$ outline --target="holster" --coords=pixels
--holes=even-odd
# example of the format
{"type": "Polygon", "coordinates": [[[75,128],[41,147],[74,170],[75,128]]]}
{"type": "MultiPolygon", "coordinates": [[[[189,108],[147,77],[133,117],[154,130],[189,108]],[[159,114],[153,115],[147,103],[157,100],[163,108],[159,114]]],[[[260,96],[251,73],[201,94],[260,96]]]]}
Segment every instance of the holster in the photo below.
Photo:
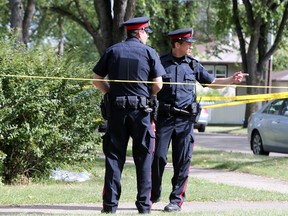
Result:
{"type": "Polygon", "coordinates": [[[198,122],[201,112],[202,108],[200,104],[201,103],[199,103],[195,101],[193,103],[192,101],[191,108],[191,117],[193,122],[196,123],[198,122]]]}
{"type": "Polygon", "coordinates": [[[103,100],[102,98],[100,106],[101,112],[102,117],[106,120],[109,120],[111,116],[111,104],[110,100],[109,93],[107,93],[103,96],[103,100]]]}
{"type": "Polygon", "coordinates": [[[190,116],[193,123],[194,123],[198,122],[201,111],[201,105],[197,102],[193,102],[192,104],[184,108],[177,108],[173,106],[170,104],[160,104],[160,108],[158,109],[162,112],[161,113],[169,116],[172,115],[181,115],[190,116]]]}
{"type": "Polygon", "coordinates": [[[151,116],[154,121],[157,121],[158,112],[159,106],[159,102],[157,98],[157,96],[152,96],[149,102],[149,107],[152,108],[151,116]]]}

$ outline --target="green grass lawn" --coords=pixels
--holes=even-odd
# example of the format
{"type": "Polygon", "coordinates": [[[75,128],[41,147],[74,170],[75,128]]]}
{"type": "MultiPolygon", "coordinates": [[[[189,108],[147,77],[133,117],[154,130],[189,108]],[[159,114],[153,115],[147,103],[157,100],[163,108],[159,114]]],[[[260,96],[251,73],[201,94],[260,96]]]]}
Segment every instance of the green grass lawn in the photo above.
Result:
{"type": "MultiPolygon", "coordinates": [[[[9,204],[15,205],[20,204],[38,204],[61,203],[70,203],[101,202],[101,197],[103,185],[104,171],[104,163],[102,158],[99,158],[94,164],[83,164],[80,166],[93,174],[92,179],[86,182],[80,183],[68,183],[49,180],[41,182],[32,182],[30,185],[0,186],[0,205],[9,204]]],[[[266,176],[284,180],[288,180],[288,170],[287,166],[288,158],[283,157],[261,157],[250,154],[233,153],[221,152],[207,149],[195,148],[193,156],[193,166],[232,170],[266,176]]],[[[202,180],[197,179],[190,177],[187,189],[187,194],[186,201],[256,201],[288,201],[288,196],[277,192],[259,191],[242,187],[230,186],[223,184],[217,184],[202,180]]],[[[134,202],[136,195],[136,185],[135,168],[133,164],[127,163],[122,174],[122,190],[121,201],[129,201],[134,202]]],[[[163,189],[162,200],[167,203],[171,189],[171,183],[172,172],[167,170],[164,175],[163,182],[163,189]]],[[[66,167],[73,171],[73,167],[66,167]]],[[[79,165],[77,169],[79,172],[79,165]]]]}
{"type": "MultiPolygon", "coordinates": [[[[71,166],[67,165],[64,169],[72,171],[81,171],[86,170],[92,174],[92,178],[88,181],[80,183],[68,183],[60,181],[48,180],[34,180],[28,185],[16,185],[12,186],[4,185],[0,185],[0,205],[42,204],[71,203],[91,203],[102,202],[102,193],[104,174],[105,171],[103,158],[97,158],[95,162],[85,163],[71,166]]],[[[249,154],[219,151],[203,148],[196,146],[193,153],[192,165],[195,167],[203,167],[215,169],[222,169],[259,175],[281,180],[288,181],[288,157],[258,156],[249,154]]],[[[186,202],[193,201],[207,202],[236,201],[288,201],[288,196],[281,193],[249,189],[247,188],[222,184],[211,183],[211,182],[190,177],[189,180],[186,193],[186,202]]],[[[120,202],[134,202],[136,198],[136,183],[135,168],[133,164],[126,163],[122,176],[122,192],[120,202]]],[[[263,216],[274,215],[287,215],[288,213],[280,209],[276,210],[247,210],[243,209],[238,211],[214,212],[198,212],[192,214],[205,216],[228,215],[234,216],[247,215],[263,216]]],[[[228,126],[224,127],[214,126],[207,127],[207,132],[228,133],[245,135],[245,130],[239,126],[228,126]]],[[[168,199],[171,188],[172,171],[166,170],[163,179],[163,186],[162,201],[168,203],[168,199]]],[[[191,213],[179,212],[172,215],[191,215],[191,213]]],[[[153,212],[152,215],[167,215],[167,213],[153,212]]],[[[127,154],[131,156],[131,147],[129,147],[127,154]]],[[[169,151],[168,160],[171,161],[171,153],[169,151]]]]}
{"type": "MultiPolygon", "coordinates": [[[[86,203],[101,202],[101,198],[103,183],[104,169],[98,169],[94,174],[95,176],[89,181],[82,183],[76,183],[50,182],[46,184],[44,183],[33,183],[27,186],[1,186],[0,189],[0,205],[35,204],[66,203],[86,203]]],[[[186,201],[250,201],[288,201],[288,196],[280,193],[262,191],[258,191],[250,189],[222,184],[216,184],[203,180],[196,179],[191,177],[188,184],[186,201]]],[[[121,201],[134,202],[136,195],[136,181],[134,165],[126,164],[122,178],[122,190],[121,201]]],[[[172,171],[166,171],[163,180],[163,188],[162,201],[167,202],[171,188],[171,183],[172,171]]]]}
{"type": "Polygon", "coordinates": [[[288,181],[288,169],[287,165],[288,161],[288,157],[259,156],[257,155],[241,153],[220,151],[208,149],[203,148],[196,146],[193,153],[193,157],[192,162],[193,166],[210,168],[219,169],[223,169],[259,175],[287,181],[288,181]]]}

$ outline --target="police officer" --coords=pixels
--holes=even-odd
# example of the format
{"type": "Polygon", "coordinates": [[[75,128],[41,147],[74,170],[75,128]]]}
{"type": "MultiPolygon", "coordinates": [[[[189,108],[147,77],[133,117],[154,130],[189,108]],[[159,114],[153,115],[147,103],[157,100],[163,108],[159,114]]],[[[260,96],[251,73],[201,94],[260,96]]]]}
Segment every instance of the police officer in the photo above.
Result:
{"type": "MultiPolygon", "coordinates": [[[[176,30],[167,34],[170,38],[172,46],[172,51],[160,58],[167,74],[163,75],[163,87],[157,96],[159,101],[159,111],[156,126],[156,145],[154,158],[152,168],[152,188],[151,199],[152,203],[160,201],[162,177],[167,160],[167,155],[170,141],[172,145],[172,158],[174,173],[172,180],[172,191],[169,198],[170,202],[164,209],[165,212],[181,211],[181,206],[185,198],[185,191],[188,179],[189,171],[194,143],[192,106],[196,100],[195,89],[195,84],[196,80],[202,84],[229,84],[241,82],[243,77],[247,75],[241,72],[236,72],[233,76],[226,78],[215,78],[204,69],[202,65],[190,56],[191,52],[191,46],[194,41],[192,28],[185,28],[176,30]],[[175,85],[174,83],[185,83],[185,85],[175,85]]],[[[215,88],[223,88],[220,86],[212,86],[215,88]]]]}
{"type": "Polygon", "coordinates": [[[155,50],[150,47],[145,45],[149,35],[152,31],[149,26],[149,17],[137,17],[123,23],[127,31],[127,39],[108,48],[102,56],[94,68],[94,79],[93,84],[104,93],[106,98],[107,114],[108,121],[107,130],[103,138],[103,151],[105,155],[105,178],[103,192],[103,213],[115,213],[117,209],[118,203],[121,193],[121,175],[126,158],[126,153],[129,136],[133,141],[132,151],[136,168],[137,182],[137,197],[135,203],[139,213],[150,213],[151,205],[150,197],[151,187],[151,168],[154,146],[155,135],[152,128],[150,112],[151,101],[162,87],[162,76],[166,73],[155,50]],[[102,80],[107,76],[110,81],[109,83],[102,80]]]}

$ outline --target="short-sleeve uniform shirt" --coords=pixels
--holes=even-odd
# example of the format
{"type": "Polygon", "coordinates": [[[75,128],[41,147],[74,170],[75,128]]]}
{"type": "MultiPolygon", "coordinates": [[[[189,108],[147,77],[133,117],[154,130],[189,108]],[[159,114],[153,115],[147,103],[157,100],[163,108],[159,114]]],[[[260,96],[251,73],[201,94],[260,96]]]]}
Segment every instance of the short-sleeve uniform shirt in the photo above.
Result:
{"type": "Polygon", "coordinates": [[[158,94],[158,98],[160,102],[170,104],[179,108],[187,107],[189,105],[195,100],[195,86],[196,80],[201,84],[211,84],[215,77],[208,73],[202,65],[196,60],[189,56],[185,56],[180,59],[174,58],[171,53],[161,56],[161,62],[165,69],[166,73],[163,77],[163,82],[164,84],[162,90],[158,94]]]}
{"type": "Polygon", "coordinates": [[[160,77],[165,74],[165,70],[161,64],[159,57],[154,49],[140,42],[136,37],[132,37],[123,42],[118,43],[108,48],[102,56],[99,61],[96,65],[93,70],[97,75],[104,77],[108,74],[108,78],[110,81],[110,90],[109,92],[112,97],[128,95],[141,96],[150,97],[151,93],[150,85],[145,81],[151,81],[153,78],[160,77]],[[122,80],[128,82],[121,82],[122,80]]]}

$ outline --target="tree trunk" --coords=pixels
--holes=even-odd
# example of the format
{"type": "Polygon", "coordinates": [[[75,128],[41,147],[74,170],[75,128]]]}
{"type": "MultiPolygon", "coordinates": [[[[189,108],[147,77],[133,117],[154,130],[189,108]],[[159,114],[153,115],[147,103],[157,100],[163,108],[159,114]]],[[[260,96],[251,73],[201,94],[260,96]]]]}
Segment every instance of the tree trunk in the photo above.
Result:
{"type": "Polygon", "coordinates": [[[29,31],[33,17],[33,16],[35,12],[35,0],[28,0],[27,5],[25,11],[25,13],[23,23],[23,41],[26,46],[28,45],[29,39],[29,35],[30,37],[29,31]]]}
{"type": "MultiPolygon", "coordinates": [[[[249,52],[250,50],[249,55],[247,52],[246,58],[242,58],[242,61],[245,61],[245,65],[247,65],[247,71],[249,74],[249,76],[247,78],[247,85],[253,85],[258,86],[258,78],[256,64],[256,51],[254,48],[253,52],[250,48],[249,52]]],[[[248,120],[248,119],[250,115],[256,107],[256,104],[254,103],[250,104],[246,104],[245,116],[243,124],[244,129],[245,128],[247,128],[248,120]]],[[[257,94],[258,92],[256,88],[247,88],[247,93],[248,95],[253,94],[257,94]]]]}
{"type": "Polygon", "coordinates": [[[29,31],[35,9],[35,0],[28,0],[27,3],[26,8],[24,13],[24,10],[22,0],[9,0],[11,11],[11,28],[13,29],[14,33],[16,36],[16,41],[20,43],[24,43],[27,47],[27,45],[29,41],[29,31]]]}
{"type": "Polygon", "coordinates": [[[9,0],[11,11],[11,27],[13,30],[14,35],[16,35],[16,41],[21,43],[22,42],[23,42],[22,26],[23,14],[23,7],[22,0],[9,0]]]}
{"type": "Polygon", "coordinates": [[[106,48],[112,45],[125,39],[126,35],[123,26],[121,26],[124,21],[129,19],[134,16],[135,10],[136,0],[114,0],[113,9],[111,3],[111,1],[107,0],[94,0],[94,4],[97,15],[98,15],[99,25],[98,31],[92,34],[95,44],[100,54],[103,54],[106,48]]]}
{"type": "Polygon", "coordinates": [[[124,21],[133,17],[135,10],[136,0],[114,0],[114,4],[113,8],[110,0],[93,0],[96,15],[94,16],[98,18],[98,26],[95,26],[91,20],[90,21],[91,17],[87,17],[87,12],[83,10],[83,9],[79,0],[74,0],[76,6],[77,14],[69,10],[65,7],[54,5],[48,8],[51,12],[57,13],[77,23],[81,26],[90,34],[99,53],[103,54],[106,48],[114,44],[123,40],[126,36],[124,28],[121,25],[124,21]]]}
{"type": "Polygon", "coordinates": [[[63,28],[63,21],[62,17],[59,17],[58,20],[59,36],[58,48],[57,52],[59,56],[63,56],[64,52],[64,44],[65,40],[63,28]]]}

